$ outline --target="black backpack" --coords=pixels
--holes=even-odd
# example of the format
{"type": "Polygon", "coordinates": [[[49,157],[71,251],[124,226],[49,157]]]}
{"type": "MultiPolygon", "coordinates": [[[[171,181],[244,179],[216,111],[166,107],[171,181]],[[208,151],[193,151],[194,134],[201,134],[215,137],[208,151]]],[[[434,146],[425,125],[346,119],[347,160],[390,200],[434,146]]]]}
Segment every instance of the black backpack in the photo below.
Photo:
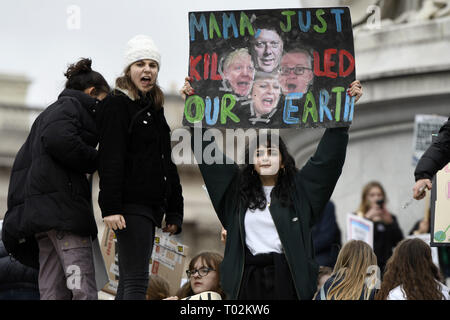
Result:
{"type": "Polygon", "coordinates": [[[23,206],[16,206],[13,211],[7,211],[4,218],[1,237],[6,250],[8,254],[21,263],[32,268],[39,269],[39,249],[37,241],[34,236],[22,237],[17,228],[20,224],[20,217],[21,213],[19,209],[23,206]]]}

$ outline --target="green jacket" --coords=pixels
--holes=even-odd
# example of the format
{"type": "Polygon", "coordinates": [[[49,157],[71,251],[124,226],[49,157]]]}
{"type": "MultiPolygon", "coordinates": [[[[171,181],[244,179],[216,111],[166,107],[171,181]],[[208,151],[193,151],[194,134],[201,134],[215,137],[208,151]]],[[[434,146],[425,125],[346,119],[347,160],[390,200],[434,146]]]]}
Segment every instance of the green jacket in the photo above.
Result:
{"type": "MultiPolygon", "coordinates": [[[[283,207],[276,197],[272,195],[270,211],[285,253],[298,297],[303,300],[311,300],[317,288],[318,265],[314,259],[314,252],[311,234],[311,228],[319,218],[327,202],[330,198],[341,173],[345,158],[348,139],[348,127],[343,128],[327,128],[314,155],[295,176],[295,189],[292,193],[293,207],[283,207]]],[[[239,205],[240,169],[235,163],[228,164],[222,154],[223,164],[207,164],[199,161],[199,167],[211,200],[220,221],[227,232],[227,236],[224,255],[220,270],[221,285],[227,296],[227,299],[236,300],[238,296],[244,269],[245,245],[245,239],[244,218],[247,208],[239,205]]],[[[211,142],[205,141],[202,145],[202,151],[211,142]]],[[[190,140],[194,143],[194,137],[190,140]]]]}

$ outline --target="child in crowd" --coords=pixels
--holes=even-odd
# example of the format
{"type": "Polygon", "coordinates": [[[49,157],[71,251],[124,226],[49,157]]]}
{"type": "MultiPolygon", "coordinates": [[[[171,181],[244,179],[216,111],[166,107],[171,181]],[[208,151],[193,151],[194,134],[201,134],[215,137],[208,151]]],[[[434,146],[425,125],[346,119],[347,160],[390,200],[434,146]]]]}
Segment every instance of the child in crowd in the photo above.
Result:
{"type": "Polygon", "coordinates": [[[168,282],[163,278],[157,275],[153,274],[149,276],[149,281],[147,290],[146,295],[146,300],[162,300],[169,296],[170,296],[170,290],[168,282]]]}
{"type": "Polygon", "coordinates": [[[320,266],[319,268],[317,290],[319,291],[320,289],[324,284],[331,276],[333,272],[333,269],[329,267],[325,266],[320,266]]]}
{"type": "Polygon", "coordinates": [[[372,272],[377,270],[377,259],[371,247],[365,242],[358,240],[351,240],[345,244],[339,253],[335,267],[331,276],[325,283],[315,297],[315,300],[373,300],[375,296],[375,288],[374,284],[377,276],[377,272],[372,272]]]}
{"type": "Polygon", "coordinates": [[[164,300],[177,300],[186,298],[209,291],[216,292],[224,299],[225,295],[220,285],[220,264],[224,258],[220,254],[213,252],[203,252],[193,257],[189,264],[189,269],[186,271],[188,280],[178,291],[176,296],[170,297],[164,300]]]}
{"type": "Polygon", "coordinates": [[[430,246],[420,239],[415,238],[402,240],[395,249],[393,255],[387,262],[386,269],[380,289],[376,296],[376,300],[450,300],[449,288],[440,282],[440,277],[439,270],[433,262],[430,246]]]}

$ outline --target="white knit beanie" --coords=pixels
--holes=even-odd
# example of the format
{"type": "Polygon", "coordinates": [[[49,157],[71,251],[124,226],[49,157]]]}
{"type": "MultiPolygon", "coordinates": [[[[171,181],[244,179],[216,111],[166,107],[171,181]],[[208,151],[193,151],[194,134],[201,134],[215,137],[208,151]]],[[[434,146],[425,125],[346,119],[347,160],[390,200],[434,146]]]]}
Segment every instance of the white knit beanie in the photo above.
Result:
{"type": "Polygon", "coordinates": [[[161,57],[160,53],[158,49],[150,37],[145,35],[136,35],[128,41],[126,48],[125,55],[125,62],[124,71],[132,64],[137,61],[145,59],[150,59],[156,61],[158,64],[160,70],[161,66],[161,57]]]}

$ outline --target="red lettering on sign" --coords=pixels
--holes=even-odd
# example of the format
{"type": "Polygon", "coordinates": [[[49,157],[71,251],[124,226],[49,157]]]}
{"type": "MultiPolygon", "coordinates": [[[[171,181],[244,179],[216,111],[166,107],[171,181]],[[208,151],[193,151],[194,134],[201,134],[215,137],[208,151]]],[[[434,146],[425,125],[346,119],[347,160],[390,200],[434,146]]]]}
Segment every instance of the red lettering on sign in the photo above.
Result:
{"type": "Polygon", "coordinates": [[[197,64],[199,63],[202,57],[203,56],[197,56],[194,60],[194,56],[190,56],[190,69],[189,73],[190,77],[195,77],[197,81],[201,80],[201,76],[200,75],[196,69],[197,64]]]}
{"type": "Polygon", "coordinates": [[[349,75],[353,72],[355,66],[355,62],[354,58],[348,51],[344,50],[340,50],[339,53],[339,76],[341,77],[345,77],[349,75]],[[345,71],[344,68],[344,55],[349,61],[349,65],[347,69],[345,71]]]}
{"type": "Polygon", "coordinates": [[[354,70],[355,66],[355,62],[354,58],[351,53],[343,49],[338,51],[337,49],[333,48],[328,49],[324,50],[323,59],[323,69],[321,69],[321,58],[318,52],[315,50],[313,54],[314,58],[314,74],[317,76],[328,77],[334,79],[339,75],[341,77],[346,77],[351,74],[354,70]],[[349,61],[349,66],[344,71],[344,57],[349,61]],[[337,61],[339,65],[337,67],[336,61],[332,59],[338,54],[337,61]]]}
{"type": "Polygon", "coordinates": [[[211,68],[211,75],[210,79],[213,80],[222,80],[222,78],[220,74],[217,74],[217,66],[218,58],[217,53],[213,53],[212,55],[211,68]]]}
{"type": "Polygon", "coordinates": [[[206,53],[204,56],[204,79],[207,79],[208,78],[209,70],[210,58],[209,54],[206,53]]]}

